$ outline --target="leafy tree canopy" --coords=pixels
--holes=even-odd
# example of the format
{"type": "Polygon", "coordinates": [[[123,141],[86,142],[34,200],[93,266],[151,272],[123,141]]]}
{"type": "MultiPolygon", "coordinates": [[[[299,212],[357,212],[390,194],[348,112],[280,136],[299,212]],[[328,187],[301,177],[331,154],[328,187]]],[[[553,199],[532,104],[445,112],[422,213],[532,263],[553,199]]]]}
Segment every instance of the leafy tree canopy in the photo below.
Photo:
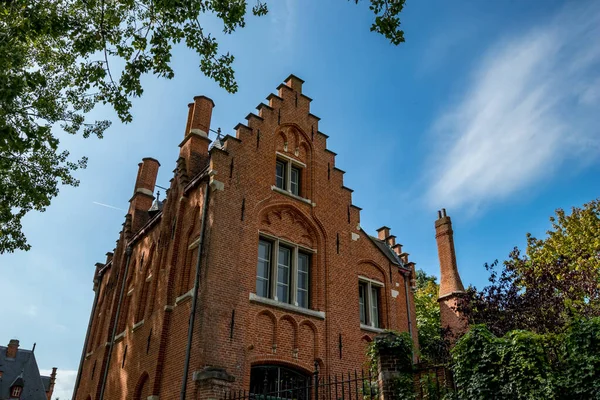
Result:
{"type": "Polygon", "coordinates": [[[468,316],[472,322],[485,324],[495,335],[502,335],[514,329],[523,329],[539,333],[560,332],[576,317],[600,316],[600,198],[578,207],[574,207],[569,215],[560,208],[550,219],[552,226],[543,240],[528,234],[525,255],[516,247],[511,253],[508,260],[503,263],[501,273],[497,272],[497,262],[486,266],[491,272],[489,280],[490,284],[481,291],[471,287],[465,300],[458,308],[468,316]]]}
{"type": "MultiPolygon", "coordinates": [[[[233,69],[234,55],[220,53],[217,40],[203,28],[202,17],[208,13],[216,15],[223,22],[223,30],[227,35],[244,26],[249,13],[260,17],[268,12],[267,2],[259,0],[249,10],[246,0],[9,0],[0,2],[0,253],[30,249],[22,229],[22,218],[31,210],[43,211],[58,193],[60,184],[77,186],[78,182],[71,174],[79,168],[85,168],[86,159],[71,161],[68,152],[60,149],[56,130],[61,129],[67,133],[101,137],[110,125],[110,121],[88,121],[85,116],[97,103],[111,105],[122,122],[131,122],[131,100],[143,94],[141,76],[148,74],[170,79],[175,75],[171,63],[173,45],[183,43],[197,54],[201,71],[231,93],[238,91],[233,69]],[[122,66],[118,72],[111,68],[111,63],[122,66]]],[[[375,18],[370,29],[382,35],[395,45],[405,41],[399,18],[405,0],[369,0],[369,7],[375,18]]]]}

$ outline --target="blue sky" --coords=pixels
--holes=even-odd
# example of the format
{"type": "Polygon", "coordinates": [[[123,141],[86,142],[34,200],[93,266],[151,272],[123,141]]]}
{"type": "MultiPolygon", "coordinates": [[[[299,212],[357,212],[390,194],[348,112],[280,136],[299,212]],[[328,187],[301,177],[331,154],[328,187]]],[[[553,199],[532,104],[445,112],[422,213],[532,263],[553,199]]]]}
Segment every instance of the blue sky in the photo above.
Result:
{"type": "MultiPolygon", "coordinates": [[[[292,72],[305,80],[304,93],[313,98],[312,112],[321,118],[320,130],[329,135],[328,148],[337,153],[336,166],[346,171],[345,185],[354,189],[353,203],[363,208],[360,223],[368,233],[383,225],[389,226],[420,269],[438,275],[438,265],[433,224],[439,207],[446,207],[453,220],[459,269],[465,283],[482,287],[488,278],[483,263],[505,258],[514,245],[524,246],[526,231],[541,236],[549,227],[548,218],[556,208],[580,205],[598,196],[600,139],[600,3],[593,1],[408,1],[402,19],[407,42],[396,47],[369,30],[372,19],[367,2],[271,0],[269,16],[248,19],[247,27],[230,36],[219,36],[222,50],[233,52],[240,91],[232,96],[199,73],[197,58],[183,47],[175,49],[175,79],[168,81],[147,77],[144,96],[133,103],[134,122],[126,126],[115,122],[102,140],[68,136],[61,141],[74,157],[89,156],[88,170],[78,172],[80,188],[64,188],[47,212],[29,214],[23,224],[33,250],[0,256],[2,318],[0,340],[19,338],[26,349],[37,341],[36,352],[41,369],[59,368],[56,397],[69,398],[78,365],[93,298],[92,279],[95,262],[103,262],[105,253],[113,249],[132,193],[138,163],[145,155],[157,158],[162,165],[157,184],[168,187],[184,130],[188,101],[201,93],[215,100],[212,126],[228,133],[292,72]],[[121,210],[101,206],[94,203],[108,204],[121,210]]],[[[95,118],[115,118],[111,111],[102,107],[92,113],[95,118]]],[[[209,17],[204,25],[218,33],[222,26],[209,17]]]]}

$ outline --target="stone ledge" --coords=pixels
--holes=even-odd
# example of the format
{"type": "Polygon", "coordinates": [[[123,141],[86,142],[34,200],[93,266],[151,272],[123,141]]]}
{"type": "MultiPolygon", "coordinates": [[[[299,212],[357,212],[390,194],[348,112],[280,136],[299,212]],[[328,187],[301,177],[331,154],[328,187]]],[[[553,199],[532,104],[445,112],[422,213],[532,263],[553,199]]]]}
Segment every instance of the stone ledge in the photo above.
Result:
{"type": "Polygon", "coordinates": [[[115,336],[114,341],[114,343],[117,343],[122,340],[126,335],[126,330],[127,332],[126,328],[124,331],[119,334],[115,336]]]}
{"type": "Polygon", "coordinates": [[[308,204],[314,207],[316,204],[311,202],[311,200],[298,196],[278,187],[273,185],[271,188],[274,191],[290,197],[308,204]]]}
{"type": "Polygon", "coordinates": [[[144,325],[144,320],[142,320],[133,325],[132,329],[130,330],[133,332],[134,332],[144,325]]]}
{"type": "Polygon", "coordinates": [[[178,305],[188,299],[191,299],[193,294],[193,289],[192,289],[175,299],[175,305],[178,305]]]}
{"type": "Polygon", "coordinates": [[[271,306],[297,313],[302,314],[320,319],[325,319],[325,312],[308,309],[281,302],[266,298],[258,296],[254,293],[249,293],[249,300],[254,303],[257,303],[271,306]]]}
{"type": "Polygon", "coordinates": [[[384,329],[373,327],[368,325],[360,324],[360,328],[363,330],[376,333],[384,333],[385,331],[384,329]]]}
{"type": "Polygon", "coordinates": [[[193,372],[193,381],[198,382],[205,381],[211,379],[215,379],[222,380],[228,382],[235,382],[235,377],[227,373],[225,369],[216,367],[212,367],[208,366],[201,370],[193,372]]]}

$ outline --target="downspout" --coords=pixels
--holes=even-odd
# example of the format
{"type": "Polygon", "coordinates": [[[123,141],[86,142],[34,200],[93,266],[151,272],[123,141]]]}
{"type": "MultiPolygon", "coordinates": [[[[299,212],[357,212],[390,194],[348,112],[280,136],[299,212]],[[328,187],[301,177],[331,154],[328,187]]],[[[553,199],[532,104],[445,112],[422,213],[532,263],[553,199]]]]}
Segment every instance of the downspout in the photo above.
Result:
{"type": "MultiPolygon", "coordinates": [[[[408,283],[408,275],[403,274],[403,277],[404,281],[406,302],[407,314],[408,328],[411,339],[414,345],[414,342],[413,331],[411,315],[410,308],[409,296],[408,283]]],[[[414,363],[415,356],[414,351],[413,349],[413,354],[412,358],[414,363]]]]}
{"type": "Polygon", "coordinates": [[[123,281],[120,291],[117,307],[115,320],[112,331],[111,336],[109,347],[108,357],[105,369],[103,375],[102,385],[100,394],[98,400],[103,400],[104,393],[106,384],[106,380],[110,364],[116,331],[118,325],[122,301],[125,287],[127,280],[129,265],[132,252],[132,247],[127,245],[126,252],[127,256],[123,281]]]}
{"type": "Polygon", "coordinates": [[[192,298],[192,307],[189,321],[185,360],[182,384],[180,395],[180,400],[185,400],[186,398],[187,386],[193,333],[196,315],[198,293],[200,281],[200,274],[201,262],[203,254],[203,247],[205,235],[205,230],[206,218],[210,196],[210,186],[208,181],[205,187],[205,197],[201,217],[200,233],[198,255],[195,272],[195,277],[192,298]]]}
{"type": "Polygon", "coordinates": [[[94,283],[96,287],[93,305],[90,315],[88,325],[81,356],[80,361],[78,373],[76,379],[72,396],[72,400],[75,400],[76,395],[80,381],[82,373],[83,365],[88,344],[90,333],[91,328],[96,308],[100,290],[103,274],[99,278],[99,280],[95,279],[94,283]]]}
{"type": "Polygon", "coordinates": [[[411,339],[414,339],[413,336],[412,322],[410,309],[409,296],[408,283],[407,276],[403,274],[403,275],[405,286],[406,305],[407,311],[408,326],[409,332],[411,339]]]}

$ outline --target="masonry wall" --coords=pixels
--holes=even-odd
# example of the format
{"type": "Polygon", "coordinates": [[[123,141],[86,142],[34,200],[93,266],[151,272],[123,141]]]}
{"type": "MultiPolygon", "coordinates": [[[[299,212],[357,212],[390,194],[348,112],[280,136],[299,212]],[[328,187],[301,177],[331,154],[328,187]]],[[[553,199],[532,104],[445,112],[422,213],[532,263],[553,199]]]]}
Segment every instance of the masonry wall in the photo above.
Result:
{"type": "MultiPolygon", "coordinates": [[[[343,185],[343,171],[335,167],[335,153],[327,149],[327,136],[318,130],[319,118],[310,113],[311,99],[302,94],[302,81],[292,75],[265,104],[258,105],[258,114],[249,114],[246,124],[237,124],[235,136],[228,137],[204,156],[193,153],[196,145],[200,152],[204,142],[197,135],[182,143],[181,156],[162,211],[153,216],[144,216],[146,222],[140,230],[132,230],[131,216],[125,223],[112,258],[96,271],[98,302],[81,371],[82,378],[76,393],[76,399],[99,399],[114,326],[116,333],[104,388],[104,399],[148,398],[177,399],[180,395],[196,264],[198,253],[202,252],[196,321],[193,334],[186,398],[202,398],[193,372],[217,366],[234,378],[232,388],[249,389],[251,367],[265,363],[287,365],[311,374],[316,360],[323,373],[336,374],[363,367],[366,344],[378,333],[377,329],[360,327],[358,301],[359,277],[381,282],[380,311],[383,328],[407,331],[409,327],[406,298],[408,294],[412,331],[416,341],[416,325],[412,291],[405,291],[405,279],[410,280],[411,268],[399,266],[380,250],[360,227],[360,209],[352,204],[351,190],[343,185]],[[258,242],[261,235],[287,241],[311,251],[309,311],[279,304],[255,297],[258,242]],[[300,197],[275,189],[275,164],[278,157],[303,164],[300,197]],[[207,190],[211,190],[203,242],[199,247],[201,218],[207,190]],[[119,292],[122,286],[124,294],[118,319],[119,292]],[[132,248],[126,277],[127,245],[132,248]]],[[[210,100],[197,98],[190,106],[190,115],[186,129],[186,140],[195,126],[207,130],[210,125],[210,100]]],[[[151,182],[143,188],[154,192],[154,181],[139,174],[137,182],[151,182]]]]}

